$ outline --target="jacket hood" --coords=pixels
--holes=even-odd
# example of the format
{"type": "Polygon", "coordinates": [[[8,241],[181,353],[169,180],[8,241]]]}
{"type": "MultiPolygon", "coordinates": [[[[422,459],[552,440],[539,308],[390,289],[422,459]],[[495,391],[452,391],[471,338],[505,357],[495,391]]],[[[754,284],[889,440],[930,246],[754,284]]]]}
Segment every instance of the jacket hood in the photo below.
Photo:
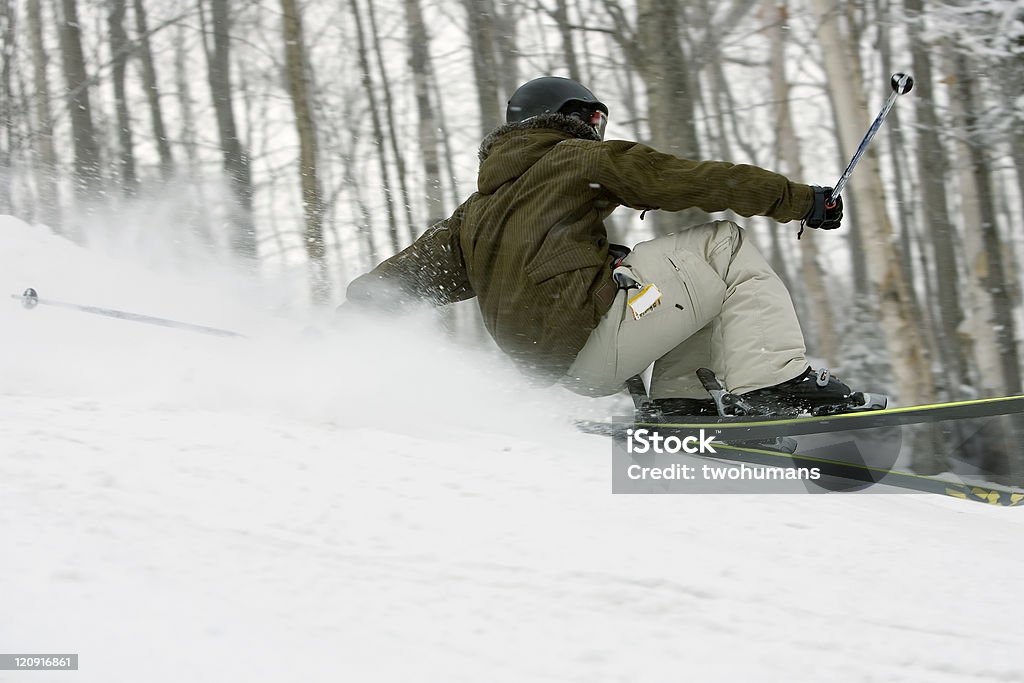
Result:
{"type": "Polygon", "coordinates": [[[524,121],[505,124],[495,129],[483,139],[479,151],[480,167],[478,179],[478,190],[485,194],[493,193],[498,187],[522,175],[557,143],[574,138],[600,141],[600,137],[594,129],[578,119],[555,113],[536,116],[524,121]]]}

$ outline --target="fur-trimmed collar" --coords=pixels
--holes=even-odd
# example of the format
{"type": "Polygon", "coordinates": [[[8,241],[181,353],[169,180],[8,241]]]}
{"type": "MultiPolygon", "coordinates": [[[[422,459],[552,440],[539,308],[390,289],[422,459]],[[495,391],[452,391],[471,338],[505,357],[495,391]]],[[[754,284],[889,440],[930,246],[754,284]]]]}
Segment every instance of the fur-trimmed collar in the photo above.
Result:
{"type": "Polygon", "coordinates": [[[511,133],[534,129],[552,129],[563,131],[576,138],[600,141],[600,137],[594,129],[578,119],[557,113],[549,113],[536,116],[520,122],[508,123],[497,128],[487,135],[482,141],[479,152],[479,158],[482,163],[489,156],[494,145],[511,133]]]}

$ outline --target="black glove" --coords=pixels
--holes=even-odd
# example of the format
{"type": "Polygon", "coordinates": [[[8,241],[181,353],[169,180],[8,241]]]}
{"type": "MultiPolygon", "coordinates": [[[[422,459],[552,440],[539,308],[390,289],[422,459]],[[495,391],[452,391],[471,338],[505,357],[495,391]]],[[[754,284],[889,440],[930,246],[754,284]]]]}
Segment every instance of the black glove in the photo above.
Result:
{"type": "Polygon", "coordinates": [[[833,188],[829,187],[811,186],[813,191],[813,200],[812,207],[803,220],[804,226],[816,229],[832,230],[840,227],[843,214],[843,204],[841,196],[832,197],[833,188]]]}

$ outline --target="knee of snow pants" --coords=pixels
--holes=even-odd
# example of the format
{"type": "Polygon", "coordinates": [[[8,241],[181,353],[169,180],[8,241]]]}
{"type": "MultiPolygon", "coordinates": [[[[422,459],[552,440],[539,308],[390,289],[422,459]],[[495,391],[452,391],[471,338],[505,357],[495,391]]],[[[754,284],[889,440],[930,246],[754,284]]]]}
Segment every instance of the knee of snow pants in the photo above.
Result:
{"type": "MultiPolygon", "coordinates": [[[[656,285],[661,293],[660,304],[636,320],[626,301],[636,290],[619,290],[613,305],[592,333],[567,374],[566,384],[577,393],[596,396],[613,394],[620,390],[626,379],[641,372],[653,362],[699,331],[721,312],[726,288],[721,276],[709,265],[707,255],[680,243],[676,234],[638,244],[624,262],[639,283],[656,285]]],[[[728,249],[729,238],[725,237],[718,249],[728,249]]]]}
{"type": "Polygon", "coordinates": [[[564,384],[580,394],[598,396],[619,392],[625,380],[656,363],[652,396],[698,396],[702,391],[693,374],[700,365],[709,366],[722,376],[736,381],[725,384],[733,391],[747,391],[791,379],[806,368],[803,339],[788,290],[738,226],[730,221],[715,221],[637,245],[624,262],[641,283],[654,283],[662,292],[661,304],[636,320],[626,302],[633,290],[619,292],[611,309],[600,321],[568,372],[564,384]]]}

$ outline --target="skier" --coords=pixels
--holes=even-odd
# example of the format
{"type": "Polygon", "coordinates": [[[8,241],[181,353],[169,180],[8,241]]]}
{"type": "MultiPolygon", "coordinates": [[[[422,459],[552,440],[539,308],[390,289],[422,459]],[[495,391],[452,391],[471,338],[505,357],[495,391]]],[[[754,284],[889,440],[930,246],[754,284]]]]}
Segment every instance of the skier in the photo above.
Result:
{"type": "Polygon", "coordinates": [[[477,189],[449,218],[436,223],[413,244],[348,285],[348,302],[384,310],[422,299],[441,305],[477,297],[484,324],[499,347],[524,371],[592,397],[620,392],[626,380],[653,365],[649,394],[668,412],[684,414],[714,413],[714,405],[695,375],[697,367],[712,368],[725,387],[762,413],[781,414],[832,407],[844,411],[860,408],[864,397],[823,370],[815,372],[806,360],[804,338],[788,291],[739,225],[720,219],[638,244],[633,250],[609,243],[603,221],[617,206],[674,212],[696,206],[710,213],[729,209],[743,216],[764,215],[783,223],[800,219],[806,227],[829,230],[840,227],[844,205],[828,188],[795,183],[778,174],[749,165],[683,159],[635,142],[603,139],[609,110],[589,89],[571,79],[546,76],[529,81],[517,89],[508,102],[505,122],[482,140],[477,189]]]}

